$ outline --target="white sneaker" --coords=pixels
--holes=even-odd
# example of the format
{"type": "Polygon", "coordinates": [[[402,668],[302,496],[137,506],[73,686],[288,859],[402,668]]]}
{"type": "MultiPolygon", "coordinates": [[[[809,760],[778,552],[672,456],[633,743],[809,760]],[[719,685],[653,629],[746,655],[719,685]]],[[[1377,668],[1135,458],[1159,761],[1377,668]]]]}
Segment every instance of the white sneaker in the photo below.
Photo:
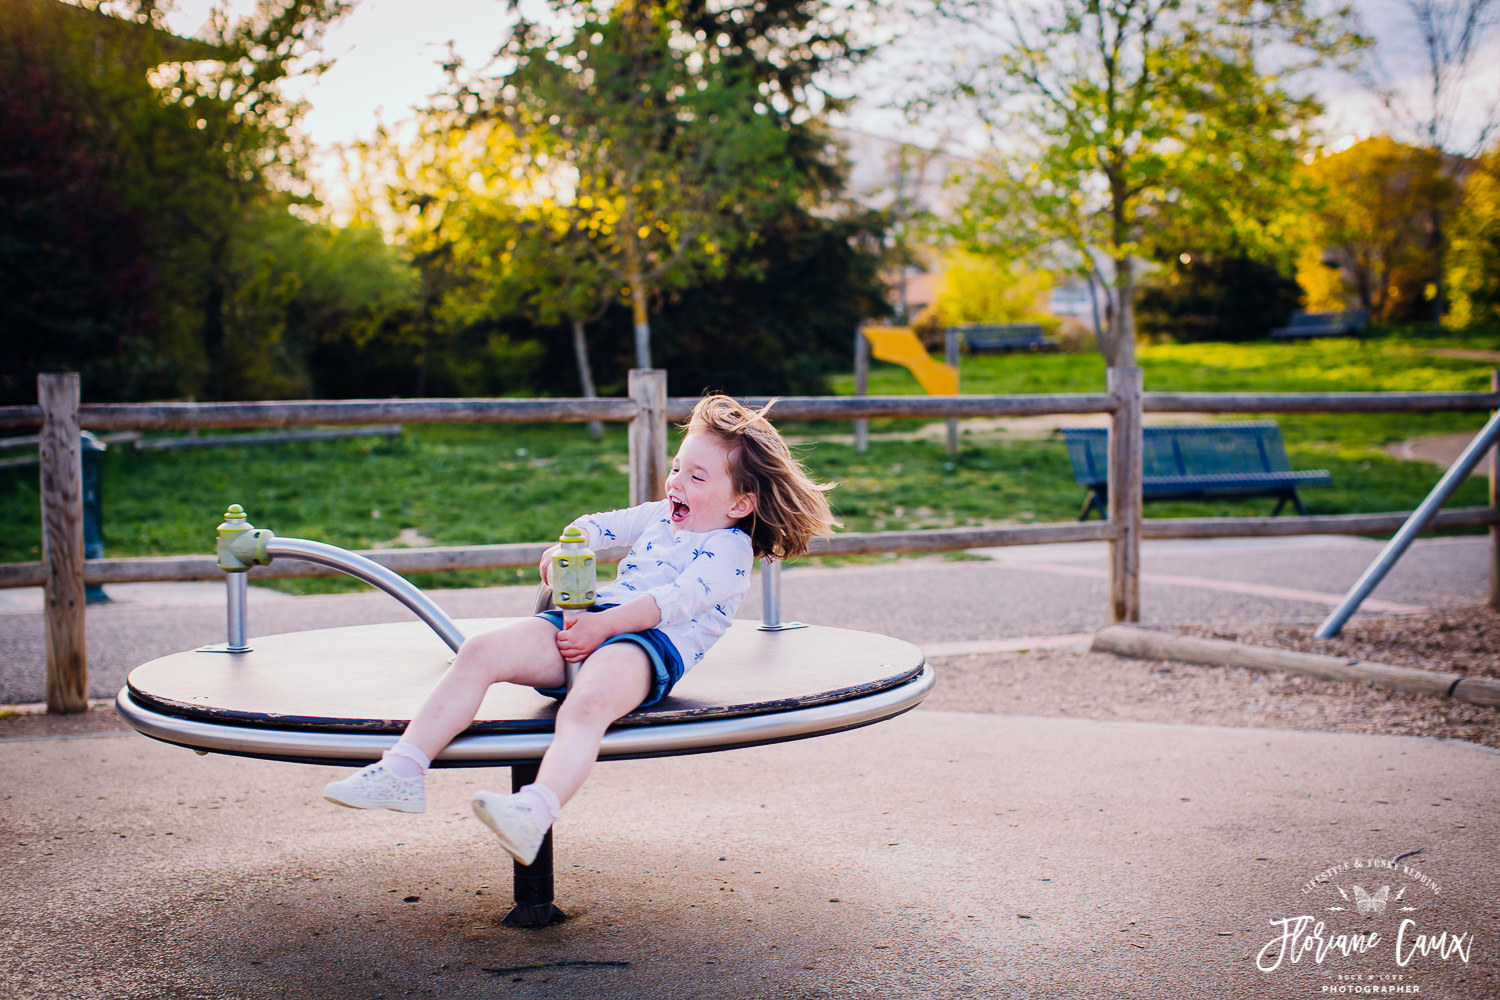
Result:
{"type": "Polygon", "coordinates": [[[503,795],[488,791],[478,791],[471,797],[471,804],[476,816],[497,835],[503,848],[520,864],[527,867],[534,862],[550,826],[545,816],[521,795],[503,795]]]}
{"type": "Polygon", "coordinates": [[[409,813],[425,813],[425,791],[423,777],[403,778],[388,770],[381,761],[363,768],[346,778],[330,782],[324,788],[324,798],[332,803],[358,809],[387,809],[409,813]]]}

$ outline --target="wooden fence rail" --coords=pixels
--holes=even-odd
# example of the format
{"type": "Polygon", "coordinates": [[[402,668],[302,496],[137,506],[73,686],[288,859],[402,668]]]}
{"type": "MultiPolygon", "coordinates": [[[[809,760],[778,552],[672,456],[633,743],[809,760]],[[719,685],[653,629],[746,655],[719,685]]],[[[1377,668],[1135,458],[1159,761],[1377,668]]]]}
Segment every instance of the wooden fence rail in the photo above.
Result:
{"type": "MultiPolygon", "coordinates": [[[[639,416],[639,403],[633,398],[602,399],[432,399],[140,404],[84,404],[79,407],[79,425],[88,430],[164,430],[398,423],[628,422],[639,416]]],[[[780,397],[773,411],[780,420],[1011,417],[1080,413],[1114,413],[1119,401],[1110,394],[1048,394],[1038,395],[930,397],[924,396],[780,397]]],[[[1143,412],[1257,413],[1478,411],[1500,408],[1500,391],[1482,392],[1335,393],[1142,393],[1143,412]]],[[[41,406],[0,406],[0,429],[40,427],[44,419],[41,406]]],[[[668,397],[664,413],[669,422],[686,419],[697,399],[690,397],[668,397]]],[[[768,397],[747,397],[746,403],[763,406],[768,397]]]]}
{"type": "MultiPolygon", "coordinates": [[[[40,428],[44,558],[41,562],[0,564],[0,588],[44,586],[46,594],[49,711],[76,711],[86,707],[87,675],[82,591],[84,584],[223,579],[212,555],[83,560],[79,430],[130,431],[391,423],[505,423],[606,421],[630,423],[630,503],[661,498],[667,466],[668,423],[686,419],[697,399],[666,396],[666,372],[631,371],[626,399],[427,399],[80,405],[77,375],[40,375],[39,405],[0,407],[0,428],[40,428]]],[[[1405,513],[1273,518],[1141,519],[1142,413],[1244,413],[1477,411],[1500,408],[1500,372],[1487,393],[1143,393],[1140,368],[1112,368],[1104,394],[922,397],[781,397],[772,412],[780,420],[1013,417],[1082,413],[1110,414],[1109,519],[1103,522],[841,534],[814,544],[813,555],[912,553],[1103,539],[1110,547],[1110,616],[1113,621],[1139,621],[1139,546],[1142,539],[1271,536],[1311,533],[1366,534],[1397,530],[1405,513]]],[[[401,573],[528,567],[538,562],[546,542],[363,552],[371,559],[401,573]]],[[[1492,496],[1491,507],[1443,511],[1434,527],[1491,526],[1492,602],[1500,605],[1500,505],[1492,496]]],[[[336,575],[334,571],[289,559],[252,571],[252,579],[336,575]]]]}

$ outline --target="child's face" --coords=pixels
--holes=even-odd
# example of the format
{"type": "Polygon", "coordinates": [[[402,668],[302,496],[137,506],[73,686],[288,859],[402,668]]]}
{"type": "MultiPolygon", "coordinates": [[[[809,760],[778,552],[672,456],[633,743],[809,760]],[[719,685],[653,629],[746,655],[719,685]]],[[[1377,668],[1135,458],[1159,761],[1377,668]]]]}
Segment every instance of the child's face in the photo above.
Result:
{"type": "Polygon", "coordinates": [[[731,527],[751,512],[754,504],[753,497],[735,493],[729,471],[727,448],[715,435],[691,433],[686,436],[673,460],[666,482],[666,494],[671,503],[670,520],[673,528],[701,532],[731,527]]]}

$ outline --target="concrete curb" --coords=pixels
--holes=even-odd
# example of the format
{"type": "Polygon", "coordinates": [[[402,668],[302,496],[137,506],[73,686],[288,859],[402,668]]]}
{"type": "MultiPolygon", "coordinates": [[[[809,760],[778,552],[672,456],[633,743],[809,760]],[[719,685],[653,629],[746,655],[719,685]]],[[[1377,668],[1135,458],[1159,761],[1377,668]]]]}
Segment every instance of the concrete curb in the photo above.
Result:
{"type": "Polygon", "coordinates": [[[1096,632],[1091,650],[1144,658],[1165,659],[1216,666],[1233,666],[1262,671],[1283,671],[1339,681],[1366,683],[1408,693],[1439,697],[1448,697],[1483,706],[1500,706],[1500,681],[1484,678],[1470,678],[1456,673],[1421,670],[1378,663],[1256,646],[1248,646],[1228,641],[1177,635],[1122,625],[1110,625],[1096,632]]]}

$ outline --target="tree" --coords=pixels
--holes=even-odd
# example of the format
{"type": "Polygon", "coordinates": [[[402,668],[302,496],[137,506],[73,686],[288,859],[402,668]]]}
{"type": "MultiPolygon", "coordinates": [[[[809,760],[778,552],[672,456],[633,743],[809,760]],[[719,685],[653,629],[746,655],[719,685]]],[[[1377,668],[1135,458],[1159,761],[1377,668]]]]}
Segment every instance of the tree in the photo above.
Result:
{"type": "MultiPolygon", "coordinates": [[[[586,325],[601,320],[611,305],[610,282],[590,248],[586,231],[573,225],[566,210],[552,203],[528,206],[513,244],[511,281],[525,310],[539,325],[548,326],[565,321],[571,330],[573,351],[583,396],[590,399],[598,397],[586,338],[586,325]]],[[[590,434],[597,439],[603,435],[602,422],[589,422],[590,434]]]]}
{"type": "MultiPolygon", "coordinates": [[[[1374,71],[1374,87],[1393,116],[1400,135],[1439,157],[1479,157],[1500,125],[1500,88],[1481,78],[1480,63],[1500,9],[1493,0],[1405,0],[1404,4],[1421,47],[1424,69],[1421,88],[1398,86],[1378,64],[1374,71]]],[[[1447,311],[1447,261],[1451,199],[1441,186],[1431,189],[1436,198],[1427,205],[1426,227],[1435,270],[1430,318],[1441,323],[1447,311]]]]}
{"type": "Polygon", "coordinates": [[[257,238],[266,205],[288,212],[293,203],[280,190],[297,186],[304,149],[292,130],[301,106],[282,98],[279,83],[297,72],[320,72],[315,52],[324,27],[349,9],[345,0],[271,0],[236,22],[218,10],[205,43],[179,39],[160,30],[156,5],[142,0],[133,19],[105,16],[95,0],[78,7],[46,0],[11,0],[0,23],[0,266],[7,286],[0,305],[3,392],[10,398],[29,399],[37,369],[65,367],[83,371],[94,399],[186,395],[214,397],[277,391],[288,372],[263,378],[277,349],[256,326],[239,321],[246,295],[266,305],[268,290],[241,283],[248,244],[257,238]]]}
{"type": "Polygon", "coordinates": [[[998,13],[987,0],[954,0],[939,7],[966,26],[971,43],[958,59],[954,81],[923,104],[955,103],[976,115],[993,138],[989,168],[974,178],[967,202],[947,230],[966,249],[1014,257],[1048,255],[1084,276],[1107,299],[1095,332],[1110,365],[1134,364],[1134,313],[1140,261],[1177,248],[1160,246],[1156,236],[1173,228],[1215,234],[1230,245],[1251,246],[1270,241],[1287,224],[1286,200],[1301,147],[1319,106],[1289,90],[1289,80],[1305,63],[1272,64],[1264,54],[1271,45],[1314,62],[1337,57],[1359,43],[1338,18],[1320,19],[1300,0],[1272,3],[1163,0],[1074,0],[998,13]]]}
{"type": "Polygon", "coordinates": [[[1453,215],[1452,246],[1448,276],[1452,289],[1451,310],[1445,318],[1447,325],[1460,329],[1476,326],[1500,326],[1500,146],[1488,151],[1477,163],[1465,187],[1461,203],[1453,215]]]}
{"type": "Polygon", "coordinates": [[[947,255],[943,261],[941,286],[934,306],[942,325],[962,323],[1006,323],[1046,321],[1055,326],[1055,321],[1045,314],[1044,305],[1054,283],[1051,274],[1026,267],[1023,263],[1003,260],[992,254],[980,256],[957,251],[947,255]]]}
{"type": "Polygon", "coordinates": [[[1354,298],[1376,322],[1404,322],[1423,318],[1440,272],[1432,231],[1434,211],[1445,217],[1456,207],[1459,191],[1443,158],[1436,150],[1404,145],[1384,136],[1363,141],[1344,151],[1314,160],[1302,170],[1323,193],[1305,219],[1306,249],[1299,261],[1299,279],[1320,305],[1331,306],[1328,292],[1354,298]]]}
{"type": "Polygon", "coordinates": [[[582,6],[577,23],[564,31],[528,22],[520,22],[501,56],[515,67],[495,80],[474,80],[459,97],[459,104],[474,107],[476,118],[502,121],[514,131],[533,169],[547,171],[569,231],[580,231],[600,270],[626,289],[633,311],[638,366],[650,367],[649,299],[660,288],[682,287],[698,275],[722,273],[731,253],[754,240],[757,227],[793,189],[785,129],[765,110],[756,81],[740,68],[707,56],[696,38],[681,31],[669,5],[633,0],[608,9],[582,6]]]}

